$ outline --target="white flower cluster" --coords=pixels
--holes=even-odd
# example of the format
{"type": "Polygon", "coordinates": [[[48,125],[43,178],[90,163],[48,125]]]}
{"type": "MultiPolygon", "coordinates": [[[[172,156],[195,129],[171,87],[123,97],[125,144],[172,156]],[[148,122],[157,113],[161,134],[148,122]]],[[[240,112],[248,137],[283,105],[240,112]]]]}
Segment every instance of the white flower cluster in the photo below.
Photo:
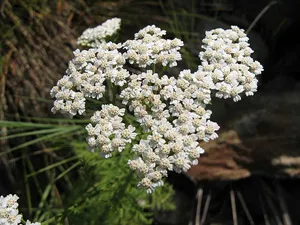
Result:
{"type": "Polygon", "coordinates": [[[17,201],[19,198],[18,196],[9,194],[6,197],[0,196],[0,225],[17,225],[21,222],[22,216],[23,215],[19,214],[17,201]]]}
{"type": "Polygon", "coordinates": [[[157,186],[163,185],[162,178],[167,176],[167,172],[173,170],[179,173],[187,171],[192,165],[196,165],[200,156],[204,151],[199,145],[199,141],[208,141],[217,138],[216,132],[220,128],[217,124],[209,120],[211,111],[205,109],[205,104],[210,101],[210,89],[214,86],[211,78],[200,72],[192,73],[188,70],[182,71],[179,75],[179,79],[171,78],[164,76],[160,77],[155,73],[149,70],[147,72],[131,76],[127,87],[122,91],[120,96],[124,99],[123,103],[129,105],[129,109],[133,112],[137,120],[148,134],[147,139],[143,140],[133,146],[133,150],[137,155],[136,159],[129,160],[128,165],[142,177],[139,185],[147,189],[147,193],[151,193],[157,186]]]}
{"type": "Polygon", "coordinates": [[[223,98],[233,98],[234,101],[239,101],[241,98],[240,94],[245,92],[246,96],[253,95],[257,90],[257,81],[256,75],[261,74],[263,67],[258,61],[254,61],[252,57],[250,56],[253,52],[248,43],[249,39],[246,35],[243,29],[241,29],[236,26],[232,26],[231,29],[226,30],[219,28],[206,32],[206,36],[203,40],[203,44],[204,52],[200,52],[199,56],[202,62],[200,69],[210,74],[215,84],[216,93],[216,97],[223,98]]]}
{"type": "Polygon", "coordinates": [[[162,38],[166,33],[166,31],[152,25],[146,27],[135,34],[134,40],[129,40],[124,43],[124,48],[128,50],[125,55],[126,59],[128,59],[131,64],[135,63],[143,68],[150,65],[155,64],[161,64],[164,66],[168,66],[173,67],[177,65],[177,61],[182,60],[181,55],[179,52],[180,48],[183,46],[183,42],[176,38],[172,40],[162,38]]]}
{"type": "Polygon", "coordinates": [[[193,72],[187,69],[180,72],[177,78],[157,74],[151,70],[147,70],[138,74],[132,74],[124,68],[126,62],[135,63],[142,68],[152,65],[159,64],[171,67],[177,65],[177,61],[181,59],[180,49],[183,45],[182,41],[176,38],[172,40],[162,38],[167,32],[153,25],[146,27],[135,34],[134,40],[128,40],[124,44],[104,43],[88,50],[74,52],[75,57],[70,63],[66,74],[51,91],[51,96],[56,99],[52,109],[53,113],[60,111],[71,116],[84,113],[86,98],[100,99],[107,94],[107,86],[119,86],[115,90],[126,107],[120,108],[111,104],[102,105],[101,110],[95,112],[86,128],[88,135],[87,140],[90,150],[99,152],[105,158],[111,157],[113,152],[122,152],[128,145],[135,154],[135,158],[128,161],[129,167],[137,172],[141,178],[138,185],[146,189],[149,194],[157,187],[163,184],[162,178],[168,176],[168,171],[185,172],[193,165],[197,165],[199,156],[205,151],[198,144],[202,141],[211,141],[219,136],[215,133],[219,128],[218,124],[210,120],[212,112],[205,107],[211,103],[211,96],[215,93],[218,98],[231,98],[235,101],[241,100],[240,94],[253,95],[257,88],[257,82],[256,75],[260,74],[263,69],[259,62],[253,60],[250,56],[253,51],[249,46],[247,37],[243,30],[233,26],[230,30],[217,29],[207,32],[203,44],[204,52],[200,52],[199,56],[202,62],[197,71],[193,72]],[[126,126],[124,121],[132,114],[141,127],[126,126]]]}
{"type": "Polygon", "coordinates": [[[99,48],[80,51],[78,50],[74,51],[75,58],[69,63],[69,66],[65,76],[57,82],[57,86],[52,87],[50,94],[55,99],[53,108],[51,109],[54,114],[59,111],[72,117],[78,113],[80,115],[85,112],[85,101],[87,97],[99,99],[102,98],[105,91],[105,80],[107,79],[114,83],[115,85],[122,86],[126,83],[126,79],[130,74],[123,66],[125,63],[125,59],[122,54],[118,52],[119,45],[112,43],[107,43],[106,48],[103,47],[99,48]]]}
{"type": "MultiPolygon", "coordinates": [[[[19,206],[17,202],[19,198],[17,195],[12,195],[10,194],[5,197],[1,196],[0,197],[0,225],[19,225],[21,221],[23,215],[19,214],[18,206],[19,206]]],[[[31,222],[27,220],[26,225],[40,225],[40,223],[31,223],[31,222]]]]}
{"type": "Polygon", "coordinates": [[[117,18],[113,18],[106,21],[100,25],[94,28],[89,28],[82,33],[82,35],[78,38],[77,43],[79,45],[91,47],[98,47],[106,43],[106,38],[111,36],[113,35],[120,29],[121,19],[117,18]]]}
{"type": "Polygon", "coordinates": [[[127,143],[131,143],[132,139],[136,138],[135,128],[130,124],[126,129],[124,123],[122,122],[122,118],[125,112],[125,109],[120,109],[116,106],[110,104],[108,105],[102,105],[102,110],[95,112],[91,119],[92,124],[91,123],[86,126],[86,129],[88,134],[87,141],[91,151],[99,150],[102,157],[108,158],[112,156],[112,152],[116,150],[117,151],[121,152],[124,150],[127,143]],[[91,125],[95,124],[95,126],[91,125]]]}

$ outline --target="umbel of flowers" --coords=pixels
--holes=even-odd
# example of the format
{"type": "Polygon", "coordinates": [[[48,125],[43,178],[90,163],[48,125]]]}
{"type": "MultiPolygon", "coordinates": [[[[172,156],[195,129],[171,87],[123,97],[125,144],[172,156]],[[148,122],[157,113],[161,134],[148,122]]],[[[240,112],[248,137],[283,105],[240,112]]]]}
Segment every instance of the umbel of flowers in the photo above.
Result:
{"type": "Polygon", "coordinates": [[[108,41],[118,30],[120,26],[120,19],[114,18],[95,28],[86,30],[78,40],[79,44],[92,47],[87,50],[76,50],[65,74],[51,90],[51,96],[55,99],[52,113],[61,112],[72,117],[78,114],[84,114],[87,106],[85,100],[89,98],[98,99],[107,98],[109,91],[120,97],[121,101],[117,105],[115,99],[103,104],[99,103],[99,110],[95,111],[91,119],[91,123],[86,126],[87,134],[87,141],[91,151],[97,152],[102,156],[106,158],[113,156],[113,152],[121,152],[129,146],[130,150],[134,153],[134,157],[128,160],[128,166],[140,176],[139,186],[145,188],[149,194],[157,187],[163,184],[162,178],[168,176],[168,171],[185,172],[193,165],[197,165],[199,156],[205,151],[198,145],[202,141],[211,141],[219,136],[215,133],[219,128],[218,124],[210,120],[211,112],[206,106],[211,103],[212,96],[225,99],[230,98],[238,102],[244,92],[246,96],[253,95],[257,90],[257,75],[263,71],[261,64],[250,57],[253,50],[249,47],[248,38],[243,30],[233,25],[230,30],[218,29],[206,32],[203,42],[203,51],[198,54],[201,61],[197,71],[193,72],[188,69],[182,70],[176,77],[170,77],[153,69],[157,65],[174,67],[181,58],[180,49],[184,43],[178,39],[164,39],[166,32],[153,25],[144,28],[134,35],[134,40],[128,40],[124,43],[113,43],[108,41]],[[130,64],[141,69],[134,73],[126,69],[130,64]],[[131,124],[127,122],[134,120],[131,124]]]}
{"type": "MultiPolygon", "coordinates": [[[[22,216],[23,215],[19,214],[18,206],[19,206],[17,202],[19,198],[17,195],[12,195],[10,194],[6,196],[5,197],[1,195],[0,198],[0,225],[21,225],[22,216]]],[[[26,225],[40,225],[42,224],[38,222],[34,223],[31,223],[28,219],[26,222],[26,225]]]]}

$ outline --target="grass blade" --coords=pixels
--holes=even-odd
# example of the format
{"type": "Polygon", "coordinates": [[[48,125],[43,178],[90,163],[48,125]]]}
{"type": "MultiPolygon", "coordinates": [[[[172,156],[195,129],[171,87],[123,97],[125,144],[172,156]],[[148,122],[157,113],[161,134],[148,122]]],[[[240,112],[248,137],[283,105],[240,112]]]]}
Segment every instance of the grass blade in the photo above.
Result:
{"type": "Polygon", "coordinates": [[[67,159],[61,161],[50,165],[39,170],[33,173],[28,174],[27,177],[28,178],[29,178],[36,175],[47,171],[54,168],[64,164],[71,161],[78,159],[78,156],[75,156],[71,157],[67,159]]]}
{"type": "Polygon", "coordinates": [[[12,148],[8,151],[0,153],[0,157],[7,154],[20,149],[31,145],[37,143],[41,141],[51,140],[51,139],[60,135],[62,135],[61,136],[80,129],[83,127],[79,127],[77,126],[75,127],[67,128],[53,134],[46,135],[24,143],[13,148],[12,148]]]}
{"type": "Polygon", "coordinates": [[[32,131],[20,133],[15,134],[2,137],[0,139],[1,140],[14,138],[21,137],[36,135],[48,133],[52,133],[63,129],[65,128],[54,128],[52,129],[51,129],[32,131]]]}

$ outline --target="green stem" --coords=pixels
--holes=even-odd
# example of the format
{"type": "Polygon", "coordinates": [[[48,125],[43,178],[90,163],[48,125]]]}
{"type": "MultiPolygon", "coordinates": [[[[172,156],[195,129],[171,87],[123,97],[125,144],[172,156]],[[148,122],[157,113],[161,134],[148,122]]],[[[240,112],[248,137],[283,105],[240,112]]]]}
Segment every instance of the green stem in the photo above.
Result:
{"type": "Polygon", "coordinates": [[[167,67],[165,66],[163,66],[159,76],[162,77],[164,72],[166,71],[167,67]]]}
{"type": "Polygon", "coordinates": [[[24,218],[21,218],[21,222],[25,224],[26,224],[26,220],[25,222],[24,218]]]}
{"type": "Polygon", "coordinates": [[[113,104],[117,103],[116,102],[116,86],[109,80],[107,80],[108,90],[108,98],[109,102],[111,102],[113,104]]]}
{"type": "Polygon", "coordinates": [[[155,73],[156,69],[156,64],[153,64],[152,69],[153,73],[155,73]]]}

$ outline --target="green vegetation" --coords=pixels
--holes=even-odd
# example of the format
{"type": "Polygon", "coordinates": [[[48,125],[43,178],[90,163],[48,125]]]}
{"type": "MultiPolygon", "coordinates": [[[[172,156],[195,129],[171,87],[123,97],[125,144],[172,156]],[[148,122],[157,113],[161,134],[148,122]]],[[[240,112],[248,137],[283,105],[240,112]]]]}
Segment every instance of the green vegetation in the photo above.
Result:
{"type": "MultiPolygon", "coordinates": [[[[34,123],[1,121],[0,126],[8,128],[8,135],[4,136],[0,140],[18,140],[19,144],[0,154],[2,158],[9,154],[16,165],[23,164],[19,171],[23,173],[23,178],[25,183],[24,190],[26,194],[27,206],[21,209],[36,221],[44,221],[43,224],[66,224],[66,220],[70,224],[99,224],[99,220],[103,224],[151,224],[153,210],[173,210],[172,197],[173,191],[171,185],[166,185],[158,190],[151,196],[136,187],[137,181],[136,175],[132,173],[127,165],[127,160],[130,156],[129,149],[122,153],[122,157],[118,154],[109,159],[102,159],[98,154],[89,152],[84,138],[85,129],[80,125],[83,121],[73,120],[74,124],[67,124],[59,119],[46,123],[34,123]],[[41,150],[34,149],[39,145],[49,146],[41,150]]],[[[21,193],[20,197],[26,197],[21,193]]]]}

